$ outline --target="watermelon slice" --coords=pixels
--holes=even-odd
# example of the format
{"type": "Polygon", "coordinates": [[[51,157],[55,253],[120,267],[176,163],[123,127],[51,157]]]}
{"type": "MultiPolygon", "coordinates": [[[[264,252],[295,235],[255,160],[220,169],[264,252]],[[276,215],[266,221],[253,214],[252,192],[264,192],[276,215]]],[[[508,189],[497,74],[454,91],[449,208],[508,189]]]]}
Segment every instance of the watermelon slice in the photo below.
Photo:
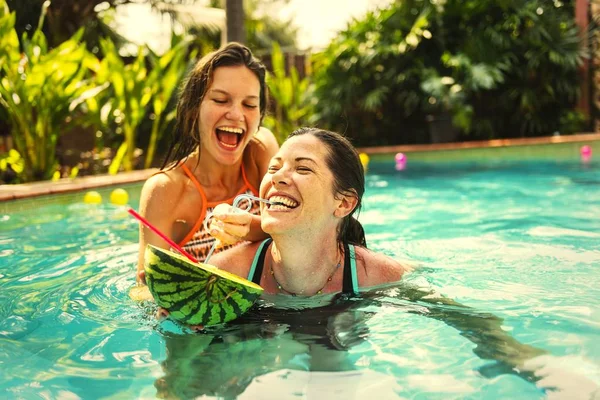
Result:
{"type": "Polygon", "coordinates": [[[170,317],[184,324],[208,326],[225,323],[239,317],[249,309],[263,292],[262,287],[237,275],[224,271],[208,264],[195,264],[182,255],[148,244],[145,251],[145,274],[148,287],[158,305],[168,310],[170,317]]]}

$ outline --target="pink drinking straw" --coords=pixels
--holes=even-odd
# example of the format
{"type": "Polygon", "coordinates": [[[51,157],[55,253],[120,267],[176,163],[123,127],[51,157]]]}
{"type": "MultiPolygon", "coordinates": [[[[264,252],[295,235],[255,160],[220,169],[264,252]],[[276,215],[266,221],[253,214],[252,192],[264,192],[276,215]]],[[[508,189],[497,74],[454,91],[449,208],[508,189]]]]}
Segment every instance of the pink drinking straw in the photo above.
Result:
{"type": "Polygon", "coordinates": [[[162,238],[173,248],[180,252],[183,255],[193,262],[198,264],[198,260],[191,255],[165,235],[152,225],[144,218],[133,209],[129,208],[128,211],[129,213],[162,238]]]}

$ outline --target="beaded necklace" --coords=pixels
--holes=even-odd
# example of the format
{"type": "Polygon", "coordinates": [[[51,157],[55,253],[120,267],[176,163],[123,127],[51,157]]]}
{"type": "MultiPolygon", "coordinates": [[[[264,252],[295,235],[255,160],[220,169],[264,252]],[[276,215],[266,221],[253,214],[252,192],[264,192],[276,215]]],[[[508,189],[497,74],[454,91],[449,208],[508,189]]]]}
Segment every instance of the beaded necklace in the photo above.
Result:
{"type": "MultiPolygon", "coordinates": [[[[299,294],[302,295],[303,291],[299,293],[294,293],[287,290],[278,282],[275,276],[273,268],[273,263],[271,259],[270,266],[270,273],[277,287],[280,292],[284,292],[292,296],[295,296],[299,294]]],[[[328,283],[332,281],[333,277],[337,271],[341,266],[341,259],[337,264],[335,268],[332,273],[326,281],[322,288],[315,293],[317,294],[321,294],[323,293],[323,289],[327,286],[328,283]]]]}

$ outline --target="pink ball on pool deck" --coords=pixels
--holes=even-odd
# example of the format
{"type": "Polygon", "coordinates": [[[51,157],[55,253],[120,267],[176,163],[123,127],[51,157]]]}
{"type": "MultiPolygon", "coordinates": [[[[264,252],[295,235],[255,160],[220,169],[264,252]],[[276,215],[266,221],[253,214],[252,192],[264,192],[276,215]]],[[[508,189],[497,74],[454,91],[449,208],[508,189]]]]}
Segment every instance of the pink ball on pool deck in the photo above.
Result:
{"type": "Polygon", "coordinates": [[[395,169],[398,171],[402,170],[406,167],[407,159],[406,155],[402,153],[397,153],[395,156],[395,164],[396,162],[395,169]]]}
{"type": "Polygon", "coordinates": [[[591,146],[587,145],[585,145],[580,148],[580,153],[582,161],[587,162],[591,160],[592,154],[592,150],[591,146]]]}
{"type": "Polygon", "coordinates": [[[395,159],[396,163],[401,163],[399,162],[406,163],[407,158],[405,154],[403,153],[398,153],[395,155],[395,159]]]}
{"type": "Polygon", "coordinates": [[[580,150],[580,154],[583,156],[591,156],[592,152],[592,150],[591,146],[587,145],[583,145],[580,150]]]}

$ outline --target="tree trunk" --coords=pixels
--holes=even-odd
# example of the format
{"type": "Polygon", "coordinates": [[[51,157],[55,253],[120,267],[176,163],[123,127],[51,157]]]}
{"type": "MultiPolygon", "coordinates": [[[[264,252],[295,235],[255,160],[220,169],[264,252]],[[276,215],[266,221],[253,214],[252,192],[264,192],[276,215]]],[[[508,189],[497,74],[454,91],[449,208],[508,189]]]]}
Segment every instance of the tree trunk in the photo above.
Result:
{"type": "Polygon", "coordinates": [[[230,42],[234,41],[241,43],[246,43],[246,34],[244,20],[244,13],[243,0],[226,0],[227,35],[227,41],[230,42]]]}

